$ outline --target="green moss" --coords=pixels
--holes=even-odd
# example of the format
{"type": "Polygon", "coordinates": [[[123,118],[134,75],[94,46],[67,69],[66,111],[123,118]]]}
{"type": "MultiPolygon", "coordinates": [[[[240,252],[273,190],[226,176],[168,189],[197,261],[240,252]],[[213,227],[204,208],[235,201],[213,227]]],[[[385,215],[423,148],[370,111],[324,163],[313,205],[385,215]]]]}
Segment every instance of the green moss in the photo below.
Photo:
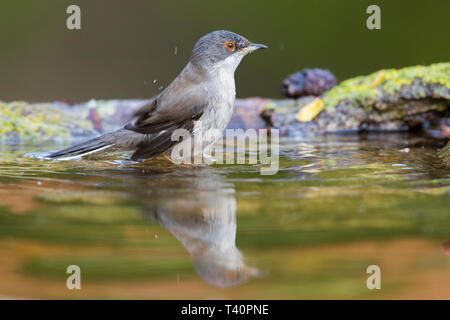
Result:
{"type": "MultiPolygon", "coordinates": [[[[335,107],[341,100],[348,100],[351,104],[363,106],[364,108],[369,109],[377,99],[389,95],[394,95],[398,93],[402,86],[411,84],[413,80],[417,78],[421,79],[427,84],[431,83],[438,84],[450,89],[450,63],[438,63],[427,66],[413,66],[400,69],[386,69],[378,84],[372,87],[377,78],[380,74],[380,71],[364,76],[355,77],[344,81],[324,94],[323,99],[324,105],[324,109],[335,107]]],[[[418,97],[423,97],[423,93],[420,92],[421,88],[416,88],[418,97]]]]}
{"type": "Polygon", "coordinates": [[[60,106],[47,103],[32,104],[21,101],[6,103],[0,101],[0,139],[9,139],[14,138],[19,140],[23,140],[28,138],[63,139],[69,138],[78,133],[84,133],[93,131],[92,123],[78,116],[69,112],[60,106]]]}

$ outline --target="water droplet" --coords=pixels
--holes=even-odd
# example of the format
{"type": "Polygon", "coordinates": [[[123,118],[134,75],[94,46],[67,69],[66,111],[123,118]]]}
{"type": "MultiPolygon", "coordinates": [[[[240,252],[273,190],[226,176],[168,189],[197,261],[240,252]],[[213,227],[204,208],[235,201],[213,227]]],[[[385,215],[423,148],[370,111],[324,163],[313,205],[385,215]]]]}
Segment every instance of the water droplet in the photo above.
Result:
{"type": "Polygon", "coordinates": [[[178,48],[179,47],[175,46],[174,53],[175,56],[177,56],[178,48]]]}

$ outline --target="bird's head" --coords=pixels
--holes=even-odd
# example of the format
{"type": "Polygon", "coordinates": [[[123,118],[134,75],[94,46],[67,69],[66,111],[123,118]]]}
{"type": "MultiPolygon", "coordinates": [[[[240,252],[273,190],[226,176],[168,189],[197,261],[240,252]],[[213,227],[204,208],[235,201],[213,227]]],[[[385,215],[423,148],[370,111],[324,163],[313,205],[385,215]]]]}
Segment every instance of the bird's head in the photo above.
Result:
{"type": "Polygon", "coordinates": [[[191,58],[191,62],[198,66],[209,70],[213,70],[219,67],[228,69],[230,71],[234,72],[242,59],[245,55],[256,50],[267,48],[265,45],[251,42],[244,37],[231,31],[221,30],[209,33],[204,36],[195,44],[191,58]]]}

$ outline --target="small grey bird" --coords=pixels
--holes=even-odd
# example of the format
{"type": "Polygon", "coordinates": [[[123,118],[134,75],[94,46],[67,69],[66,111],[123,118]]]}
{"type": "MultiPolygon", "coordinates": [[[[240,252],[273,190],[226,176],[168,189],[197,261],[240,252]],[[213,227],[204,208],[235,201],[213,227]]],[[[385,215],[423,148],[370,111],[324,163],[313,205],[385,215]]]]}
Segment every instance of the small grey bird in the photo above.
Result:
{"type": "MultiPolygon", "coordinates": [[[[105,150],[110,151],[126,150],[135,152],[130,159],[136,160],[164,155],[170,157],[170,150],[181,141],[172,140],[172,133],[177,129],[186,129],[192,135],[198,131],[205,132],[209,129],[216,129],[222,133],[231,118],[235,99],[235,87],[234,72],[244,56],[253,51],[268,47],[261,44],[252,43],[242,36],[229,31],[221,30],[209,33],[202,37],[195,45],[189,62],[181,72],[164,91],[153,97],[141,108],[134,115],[133,119],[121,129],[53,153],[47,157],[54,159],[70,159],[105,150]]],[[[213,144],[214,140],[207,143],[213,144]]]]}

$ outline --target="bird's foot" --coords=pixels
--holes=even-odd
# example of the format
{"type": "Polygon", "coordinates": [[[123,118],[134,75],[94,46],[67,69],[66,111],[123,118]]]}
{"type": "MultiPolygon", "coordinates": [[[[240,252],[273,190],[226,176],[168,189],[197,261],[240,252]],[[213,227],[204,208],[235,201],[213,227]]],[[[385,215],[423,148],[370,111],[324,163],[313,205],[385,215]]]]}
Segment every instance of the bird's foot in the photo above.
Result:
{"type": "Polygon", "coordinates": [[[178,164],[174,162],[171,158],[166,155],[163,155],[163,159],[164,158],[173,164],[178,164]]]}

